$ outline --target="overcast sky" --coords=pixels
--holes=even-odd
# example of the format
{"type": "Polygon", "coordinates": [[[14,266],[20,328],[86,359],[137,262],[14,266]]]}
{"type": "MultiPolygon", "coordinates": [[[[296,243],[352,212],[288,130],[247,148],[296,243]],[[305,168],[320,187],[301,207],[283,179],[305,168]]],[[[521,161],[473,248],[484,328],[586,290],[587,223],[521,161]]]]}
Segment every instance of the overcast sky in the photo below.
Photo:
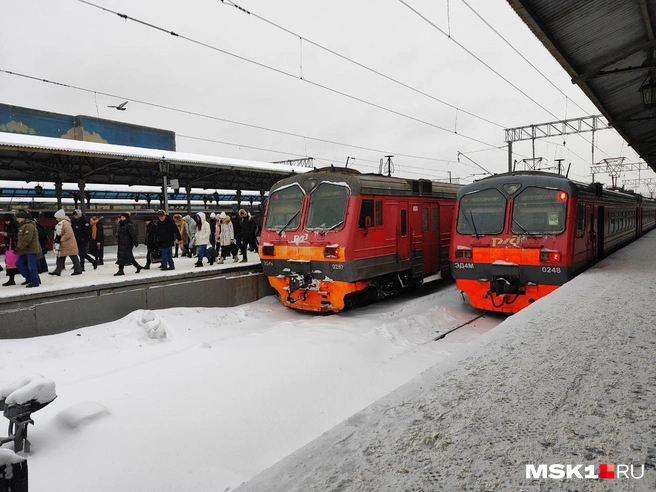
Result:
{"type": "MultiPolygon", "coordinates": [[[[23,0],[4,3],[0,24],[3,39],[0,54],[0,68],[91,90],[90,93],[0,73],[0,102],[62,113],[89,115],[176,131],[179,151],[265,161],[314,156],[317,166],[333,163],[342,166],[349,156],[356,158],[352,166],[364,172],[377,172],[380,158],[392,153],[397,176],[445,179],[448,171],[468,182],[481,170],[457,152],[462,152],[491,172],[503,172],[507,167],[507,150],[489,150],[490,146],[505,146],[503,129],[599,113],[504,0],[426,0],[403,0],[453,38],[447,37],[398,0],[304,0],[235,0],[238,6],[303,37],[305,41],[219,0],[129,0],[93,0],[96,4],[209,45],[205,47],[74,0],[23,0]],[[312,45],[312,41],[462,110],[455,109],[381,77],[312,45]],[[305,136],[292,136],[155,107],[144,102],[305,136]],[[488,22],[558,87],[551,85],[478,18],[472,9],[488,22]],[[455,39],[528,95],[535,103],[454,43],[455,39]],[[258,66],[216,50],[223,50],[286,73],[258,66]],[[129,99],[127,112],[107,108],[129,99]],[[359,98],[405,116],[352,99],[359,98]],[[321,142],[316,139],[338,142],[356,147],[321,142]],[[339,95],[316,84],[354,97],[339,95]]],[[[546,158],[550,166],[557,157],[572,163],[572,178],[590,181],[591,133],[536,141],[536,156],[546,158]]],[[[596,132],[595,162],[608,157],[627,157],[627,162],[637,162],[637,156],[613,130],[596,132]]],[[[516,159],[532,156],[531,142],[515,143],[516,159]]]]}

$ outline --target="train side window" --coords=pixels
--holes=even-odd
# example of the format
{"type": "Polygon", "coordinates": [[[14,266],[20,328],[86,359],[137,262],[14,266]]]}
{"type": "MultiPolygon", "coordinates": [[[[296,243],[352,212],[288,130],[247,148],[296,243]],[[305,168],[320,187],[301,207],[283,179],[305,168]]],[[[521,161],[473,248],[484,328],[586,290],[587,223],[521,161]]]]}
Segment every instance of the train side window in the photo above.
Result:
{"type": "Polygon", "coordinates": [[[585,231],[585,217],[586,207],[584,203],[580,203],[578,204],[577,215],[577,234],[581,234],[582,235],[585,231]]]}
{"type": "Polygon", "coordinates": [[[375,225],[378,227],[383,225],[383,202],[379,200],[378,199],[375,203],[375,225]]]}
{"type": "Polygon", "coordinates": [[[610,234],[613,234],[615,231],[615,213],[611,213],[610,220],[610,234]]]}
{"type": "Polygon", "coordinates": [[[407,236],[407,210],[403,209],[401,211],[401,236],[403,237],[407,236]]]}
{"type": "Polygon", "coordinates": [[[360,214],[359,219],[359,228],[370,227],[374,222],[374,200],[363,200],[362,202],[360,214]],[[369,219],[367,222],[367,218],[369,219]]]}
{"type": "Polygon", "coordinates": [[[428,208],[422,208],[422,232],[428,232],[429,228],[428,212],[428,208]]]}
{"type": "Polygon", "coordinates": [[[432,211],[432,219],[431,230],[435,232],[436,231],[438,231],[439,227],[439,209],[437,208],[433,208],[432,211]]]}

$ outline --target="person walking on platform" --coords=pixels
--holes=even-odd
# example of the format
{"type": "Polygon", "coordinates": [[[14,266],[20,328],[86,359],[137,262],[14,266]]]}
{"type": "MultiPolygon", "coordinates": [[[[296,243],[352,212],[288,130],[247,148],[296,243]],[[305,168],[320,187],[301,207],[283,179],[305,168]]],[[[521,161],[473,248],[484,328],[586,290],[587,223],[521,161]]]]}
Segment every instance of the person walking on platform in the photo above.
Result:
{"type": "Polygon", "coordinates": [[[53,275],[60,276],[65,264],[66,257],[70,258],[73,264],[73,271],[72,275],[78,275],[82,274],[81,266],[79,261],[77,244],[72,227],[70,222],[70,218],[66,216],[64,208],[56,212],[54,216],[57,222],[54,230],[53,249],[55,256],[57,257],[55,270],[48,275],[53,275]]]}
{"type": "Polygon", "coordinates": [[[37,287],[42,283],[38,274],[37,259],[37,254],[40,250],[38,238],[38,233],[34,221],[30,220],[27,212],[21,211],[16,214],[16,220],[19,224],[18,237],[17,243],[14,252],[20,256],[16,262],[16,267],[25,279],[24,285],[29,288],[37,287]]]}
{"type": "Polygon", "coordinates": [[[196,235],[195,237],[198,255],[196,265],[194,266],[199,267],[203,265],[203,259],[207,257],[210,265],[214,264],[214,258],[207,249],[210,245],[210,227],[208,222],[206,221],[204,212],[200,212],[195,215],[194,219],[196,228],[196,235]]]}
{"type": "Polygon", "coordinates": [[[232,225],[233,225],[235,240],[236,249],[239,251],[241,249],[242,235],[241,226],[241,222],[240,218],[238,214],[231,214],[230,217],[232,225]]]}
{"type": "Polygon", "coordinates": [[[196,247],[196,237],[197,227],[194,219],[192,219],[190,215],[187,215],[183,218],[186,224],[186,228],[189,239],[189,244],[187,250],[187,257],[192,258],[195,253],[196,247]]]}
{"type": "Polygon", "coordinates": [[[152,221],[152,217],[147,216],[143,219],[145,226],[145,244],[147,248],[147,260],[145,265],[143,268],[147,270],[150,269],[151,261],[151,256],[158,251],[157,225],[152,221]]]}
{"type": "Polygon", "coordinates": [[[181,214],[175,214],[173,217],[173,221],[178,229],[180,238],[176,241],[175,246],[175,253],[174,257],[177,258],[178,254],[179,246],[181,251],[180,254],[185,257],[188,248],[189,242],[189,237],[187,232],[186,223],[181,214]]]}
{"type": "Polygon", "coordinates": [[[72,225],[78,247],[81,268],[83,272],[84,270],[85,259],[92,263],[94,269],[97,269],[97,262],[89,255],[87,250],[91,231],[91,226],[86,216],[82,214],[81,210],[74,210],[73,215],[72,225]]]}
{"type": "Polygon", "coordinates": [[[103,255],[104,257],[104,232],[102,218],[94,216],[89,221],[91,230],[90,231],[89,254],[94,257],[95,257],[96,265],[104,265],[103,255]]]}
{"type": "Polygon", "coordinates": [[[210,244],[213,246],[217,245],[216,244],[216,228],[217,222],[216,215],[213,211],[210,215],[210,219],[208,221],[210,228],[210,244]]]}
{"type": "Polygon", "coordinates": [[[3,218],[4,224],[4,230],[0,234],[4,238],[5,252],[5,262],[6,274],[9,278],[8,281],[2,284],[4,286],[11,286],[16,285],[14,277],[19,273],[18,269],[16,267],[16,263],[18,256],[14,251],[16,244],[18,233],[18,224],[12,214],[5,214],[3,218]]]}
{"type": "Polygon", "coordinates": [[[166,270],[175,270],[172,254],[172,248],[174,243],[177,245],[182,239],[179,229],[174,221],[168,216],[164,210],[159,210],[158,213],[157,232],[157,242],[162,254],[162,263],[159,269],[166,270]]]}
{"type": "MultiPolygon", "coordinates": [[[[50,239],[48,233],[46,229],[43,225],[39,223],[38,219],[34,219],[35,226],[37,229],[39,245],[40,245],[40,254],[37,255],[37,265],[38,273],[44,273],[48,272],[48,269],[46,257],[48,249],[48,240],[50,239]]],[[[39,219],[43,218],[43,212],[39,212],[39,219]]]]}
{"type": "Polygon", "coordinates": [[[139,273],[143,267],[135,260],[132,249],[138,246],[138,241],[135,227],[134,226],[128,213],[120,213],[119,218],[118,243],[118,251],[117,255],[118,265],[118,272],[113,275],[116,276],[120,276],[124,275],[124,266],[130,264],[136,268],[136,273],[139,273]]]}
{"type": "Polygon", "coordinates": [[[221,256],[218,263],[224,263],[225,259],[231,256],[233,257],[235,262],[239,262],[236,252],[236,248],[233,224],[229,217],[224,213],[222,212],[219,217],[219,221],[217,222],[216,237],[217,246],[220,246],[221,252],[220,251],[221,256]]]}
{"type": "Polygon", "coordinates": [[[249,244],[255,240],[255,223],[251,221],[249,214],[243,209],[239,209],[241,236],[242,234],[240,248],[242,256],[241,264],[247,262],[247,249],[249,244]]]}

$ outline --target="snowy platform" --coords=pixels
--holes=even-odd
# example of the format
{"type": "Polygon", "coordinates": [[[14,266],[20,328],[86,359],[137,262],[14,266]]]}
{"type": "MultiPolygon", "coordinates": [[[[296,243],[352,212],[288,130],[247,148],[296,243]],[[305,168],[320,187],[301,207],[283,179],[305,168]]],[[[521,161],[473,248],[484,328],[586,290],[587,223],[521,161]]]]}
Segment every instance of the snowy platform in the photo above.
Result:
{"type": "MultiPolygon", "coordinates": [[[[203,267],[195,267],[196,258],[176,258],[174,271],[161,271],[156,263],[137,274],[132,266],[125,267],[125,275],[116,277],[116,246],[106,251],[105,264],[94,270],[88,262],[85,273],[72,277],[72,266],[68,259],[68,269],[62,272],[61,276],[40,275],[42,283],[38,288],[27,289],[19,283],[24,279],[20,275],[16,276],[17,285],[0,287],[0,338],[20,338],[55,334],[82,327],[115,320],[137,309],[156,309],[168,307],[194,307],[233,306],[256,300],[272,293],[267,280],[262,273],[259,258],[256,253],[249,253],[247,263],[234,263],[231,259],[228,263],[209,265],[205,259],[203,267]]],[[[145,262],[145,247],[140,247],[135,254],[137,261],[143,266],[145,262]]],[[[47,255],[50,271],[54,270],[54,257],[47,255]]]]}
{"type": "Polygon", "coordinates": [[[540,490],[656,490],[656,282],[656,232],[651,233],[605,260],[550,295],[517,314],[471,343],[460,356],[438,363],[413,380],[354,415],[236,489],[240,492],[261,491],[357,491],[510,490],[521,488],[540,490]],[[617,477],[612,480],[571,478],[562,480],[526,478],[526,464],[593,465],[595,474],[599,474],[600,464],[632,464],[638,477],[644,464],[644,476],[638,479],[617,477]]]}

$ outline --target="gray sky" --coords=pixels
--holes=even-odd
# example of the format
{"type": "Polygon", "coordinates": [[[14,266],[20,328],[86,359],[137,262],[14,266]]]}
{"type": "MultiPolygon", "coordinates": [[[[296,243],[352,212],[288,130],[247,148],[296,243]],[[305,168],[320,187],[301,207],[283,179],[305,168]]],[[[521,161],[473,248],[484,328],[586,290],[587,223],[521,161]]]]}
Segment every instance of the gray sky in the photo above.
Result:
{"type": "MultiPolygon", "coordinates": [[[[396,175],[418,178],[466,177],[481,171],[464,158],[457,162],[458,150],[494,173],[507,168],[506,150],[485,150],[488,146],[463,136],[498,146],[505,146],[503,129],[599,113],[504,0],[465,0],[487,21],[566,94],[569,100],[519,57],[460,0],[409,0],[405,1],[547,109],[542,109],[397,0],[334,0],[326,3],[313,0],[234,0],[239,5],[272,22],[461,109],[497,123],[500,127],[470,116],[364,70],[218,0],[159,1],[95,0],[96,4],[291,74],[284,75],[72,0],[25,0],[4,3],[0,24],[3,40],[0,55],[0,68],[119,96],[111,97],[46,84],[0,73],[0,102],[70,114],[84,114],[176,131],[179,151],[266,161],[312,156],[321,164],[343,165],[348,155],[356,158],[353,166],[363,172],[377,172],[379,159],[388,152],[395,155],[396,175]],[[271,132],[157,108],[131,101],[123,113],[106,106],[134,99],[292,133],[374,149],[366,150],[271,132]],[[314,86],[308,80],[428,123],[415,121],[314,86]],[[187,138],[183,135],[235,144],[230,145],[187,138]]],[[[590,181],[591,134],[536,141],[536,156],[572,162],[572,178],[590,181]]],[[[595,159],[625,156],[628,162],[637,162],[637,156],[614,131],[597,132],[595,159]]],[[[516,158],[531,157],[531,141],[515,143],[516,158]]]]}

